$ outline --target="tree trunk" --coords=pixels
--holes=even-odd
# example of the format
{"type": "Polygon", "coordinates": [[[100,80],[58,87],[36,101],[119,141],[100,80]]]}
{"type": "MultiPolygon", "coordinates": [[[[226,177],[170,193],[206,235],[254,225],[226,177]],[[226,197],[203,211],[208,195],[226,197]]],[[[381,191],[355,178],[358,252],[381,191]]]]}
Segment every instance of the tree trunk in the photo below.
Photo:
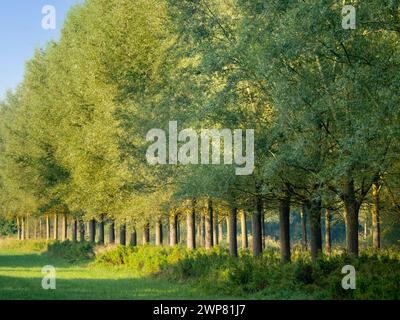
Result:
{"type": "MultiPolygon", "coordinates": [[[[367,239],[368,232],[367,227],[367,218],[366,216],[364,220],[363,231],[363,239],[365,243],[367,239]]],[[[364,244],[367,245],[366,243],[364,244]]]]}
{"type": "Polygon", "coordinates": [[[109,225],[109,244],[115,244],[115,224],[114,220],[111,220],[110,224],[109,225]]]}
{"type": "Polygon", "coordinates": [[[247,249],[248,247],[248,242],[247,227],[246,218],[246,214],[244,210],[241,210],[240,216],[241,232],[241,243],[242,249],[247,249]]]}
{"type": "Polygon", "coordinates": [[[201,246],[201,221],[199,221],[196,225],[195,223],[196,235],[196,240],[198,244],[198,246],[201,246]]]}
{"type": "Polygon", "coordinates": [[[290,240],[290,197],[285,197],[279,201],[279,211],[280,239],[281,261],[283,263],[287,263],[291,261],[290,240]]]}
{"type": "Polygon", "coordinates": [[[132,232],[131,230],[130,245],[133,246],[137,246],[137,233],[135,228],[133,228],[132,232]]]}
{"type": "Polygon", "coordinates": [[[91,219],[89,223],[89,240],[91,243],[95,243],[96,235],[96,223],[95,219],[91,219]]]}
{"type": "Polygon", "coordinates": [[[143,245],[145,245],[149,244],[150,240],[150,225],[148,221],[143,227],[142,242],[143,245]]]}
{"type": "Polygon", "coordinates": [[[327,255],[330,255],[331,253],[331,217],[329,209],[325,209],[325,250],[327,255]]]}
{"type": "Polygon", "coordinates": [[[25,237],[26,239],[30,239],[30,232],[29,217],[30,216],[26,215],[25,232],[25,237]]]}
{"type": "Polygon", "coordinates": [[[380,217],[379,200],[380,202],[379,196],[380,188],[377,182],[372,183],[372,232],[373,244],[373,248],[378,249],[381,247],[380,223],[380,217]]]}
{"type": "Polygon", "coordinates": [[[85,225],[84,223],[80,218],[79,223],[79,238],[80,242],[84,242],[85,240],[85,225]]]}
{"type": "Polygon", "coordinates": [[[255,207],[253,213],[252,221],[253,243],[253,253],[254,257],[257,257],[261,255],[262,251],[263,240],[262,233],[262,210],[263,212],[262,203],[262,199],[258,196],[256,199],[255,207]]]}
{"type": "Polygon", "coordinates": [[[232,206],[230,210],[229,221],[229,252],[231,256],[237,257],[238,255],[237,242],[237,208],[232,206]]]}
{"type": "Polygon", "coordinates": [[[349,181],[351,182],[346,183],[344,190],[343,199],[345,208],[346,218],[346,228],[347,250],[348,254],[354,256],[358,256],[359,251],[358,230],[359,225],[358,224],[359,206],[356,199],[355,194],[354,185],[354,181],[349,181]]]}
{"type": "Polygon", "coordinates": [[[167,217],[167,222],[165,228],[166,228],[166,232],[167,236],[166,235],[167,245],[170,246],[170,219],[169,221],[170,217],[167,217]]]}
{"type": "Polygon", "coordinates": [[[25,240],[26,238],[26,220],[23,214],[22,214],[20,219],[21,223],[21,240],[25,240]]]}
{"type": "Polygon", "coordinates": [[[179,244],[180,240],[180,228],[179,213],[176,213],[175,218],[175,230],[176,228],[175,232],[176,238],[175,240],[177,245],[179,244]]]}
{"type": "Polygon", "coordinates": [[[267,233],[265,221],[265,214],[263,210],[262,209],[261,216],[261,225],[262,243],[262,248],[265,249],[266,245],[266,241],[267,233]]]}
{"type": "Polygon", "coordinates": [[[42,224],[42,220],[43,219],[39,218],[39,238],[42,239],[43,237],[42,224]]]}
{"type": "Polygon", "coordinates": [[[211,250],[213,246],[213,232],[212,234],[213,228],[213,212],[212,201],[208,200],[206,216],[205,221],[205,244],[206,250],[211,250]]]}
{"type": "Polygon", "coordinates": [[[25,218],[22,214],[21,219],[21,240],[25,240],[25,218]]]}
{"type": "Polygon", "coordinates": [[[219,245],[219,236],[218,213],[217,211],[214,211],[213,226],[213,242],[215,246],[219,245]]]}
{"type": "Polygon", "coordinates": [[[310,213],[310,237],[311,253],[312,261],[315,262],[318,256],[322,251],[322,244],[321,221],[321,202],[317,200],[312,200],[309,207],[310,213]]]}
{"type": "Polygon", "coordinates": [[[58,216],[56,213],[54,216],[54,224],[53,228],[54,240],[58,240],[58,216]]]}
{"type": "Polygon", "coordinates": [[[73,242],[77,242],[77,235],[78,223],[76,218],[74,218],[72,224],[72,240],[73,242]]]}
{"type": "Polygon", "coordinates": [[[223,222],[221,221],[222,222],[218,222],[218,238],[219,238],[218,242],[221,244],[222,244],[224,240],[223,239],[223,222]]]}
{"type": "Polygon", "coordinates": [[[16,216],[17,232],[17,239],[20,240],[21,240],[21,229],[20,220],[19,216],[16,216]]]}
{"type": "Polygon", "coordinates": [[[180,244],[181,239],[181,235],[180,220],[179,221],[178,216],[176,221],[177,235],[177,244],[180,244]]]}
{"type": "Polygon", "coordinates": [[[162,246],[163,242],[162,222],[160,217],[156,222],[155,227],[155,245],[158,246],[162,246]]]}
{"type": "Polygon", "coordinates": [[[169,231],[170,240],[170,246],[172,247],[177,245],[177,215],[176,213],[172,213],[172,216],[171,214],[169,219],[170,223],[169,231]]]}
{"type": "Polygon", "coordinates": [[[348,241],[348,237],[347,230],[348,229],[347,224],[347,220],[346,211],[344,208],[343,216],[344,220],[345,232],[345,245],[347,246],[348,241]]]}
{"type": "Polygon", "coordinates": [[[126,243],[126,224],[122,224],[121,226],[120,224],[120,245],[124,245],[125,247],[126,243]]]}
{"type": "Polygon", "coordinates": [[[306,226],[307,222],[307,217],[306,212],[304,204],[300,210],[301,225],[302,235],[302,247],[303,251],[307,251],[308,250],[307,235],[307,230],[306,226]]]}
{"type": "Polygon", "coordinates": [[[68,221],[67,220],[67,215],[64,213],[62,217],[62,241],[63,241],[67,240],[68,235],[67,232],[68,232],[67,225],[68,221]]]}
{"type": "Polygon", "coordinates": [[[46,218],[46,240],[50,240],[51,228],[50,216],[47,213],[46,218]]]}
{"type": "Polygon", "coordinates": [[[200,225],[200,243],[203,248],[205,245],[205,218],[204,213],[201,214],[200,225]]]}
{"type": "Polygon", "coordinates": [[[187,217],[187,248],[190,250],[194,250],[196,246],[196,238],[195,229],[196,225],[195,220],[195,212],[196,200],[192,199],[190,212],[188,210],[187,217]]]}
{"type": "Polygon", "coordinates": [[[226,241],[228,246],[229,246],[230,234],[230,227],[229,216],[225,218],[226,222],[225,220],[226,224],[226,241]]]}
{"type": "Polygon", "coordinates": [[[100,221],[98,225],[99,225],[99,243],[100,245],[104,245],[104,239],[105,241],[104,233],[105,235],[104,224],[104,220],[102,215],[100,218],[100,221]]]}

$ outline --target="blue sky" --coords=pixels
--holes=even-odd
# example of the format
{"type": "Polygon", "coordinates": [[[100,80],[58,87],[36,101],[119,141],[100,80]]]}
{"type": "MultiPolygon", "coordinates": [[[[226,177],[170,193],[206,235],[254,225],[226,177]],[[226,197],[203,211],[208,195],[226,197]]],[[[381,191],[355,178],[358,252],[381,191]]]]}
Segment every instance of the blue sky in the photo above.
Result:
{"type": "Polygon", "coordinates": [[[65,18],[69,8],[73,5],[83,0],[0,0],[0,43],[2,44],[0,50],[0,99],[2,99],[7,89],[14,89],[18,83],[22,80],[25,62],[33,55],[35,48],[44,46],[46,42],[52,39],[58,39],[65,18]],[[46,5],[51,5],[55,7],[56,11],[56,30],[46,30],[42,29],[42,8],[46,5]]]}

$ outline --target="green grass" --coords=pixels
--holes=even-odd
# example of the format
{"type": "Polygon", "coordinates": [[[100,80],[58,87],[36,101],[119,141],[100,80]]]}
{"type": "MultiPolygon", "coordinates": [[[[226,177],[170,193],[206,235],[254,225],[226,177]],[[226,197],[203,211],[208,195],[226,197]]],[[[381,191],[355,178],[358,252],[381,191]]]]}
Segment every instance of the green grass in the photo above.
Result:
{"type": "Polygon", "coordinates": [[[329,257],[321,255],[315,263],[311,263],[309,254],[293,249],[293,263],[281,265],[279,257],[279,251],[274,248],[266,248],[262,257],[255,259],[246,251],[240,252],[239,258],[232,258],[225,248],[217,247],[210,251],[201,248],[192,252],[182,247],[157,247],[153,246],[125,247],[94,247],[87,243],[28,241],[9,240],[0,240],[0,299],[76,299],[80,300],[101,299],[145,299],[149,300],[166,299],[310,299],[400,299],[400,256],[398,248],[387,248],[379,251],[365,250],[356,258],[345,255],[340,251],[336,252],[329,257]],[[341,283],[343,276],[341,271],[343,266],[350,264],[357,270],[357,290],[343,290],[341,283]],[[56,269],[56,290],[44,290],[41,285],[44,275],[40,272],[45,265],[53,265],[56,269]]]}
{"type": "Polygon", "coordinates": [[[82,263],[70,263],[61,259],[50,257],[40,252],[28,251],[20,249],[0,248],[0,299],[21,299],[25,300],[42,299],[169,299],[235,299],[231,296],[218,296],[195,289],[188,284],[168,281],[156,278],[144,277],[125,267],[97,266],[90,262],[82,263]],[[46,265],[53,265],[56,269],[56,290],[44,290],[41,285],[43,275],[40,270],[46,265]]]}

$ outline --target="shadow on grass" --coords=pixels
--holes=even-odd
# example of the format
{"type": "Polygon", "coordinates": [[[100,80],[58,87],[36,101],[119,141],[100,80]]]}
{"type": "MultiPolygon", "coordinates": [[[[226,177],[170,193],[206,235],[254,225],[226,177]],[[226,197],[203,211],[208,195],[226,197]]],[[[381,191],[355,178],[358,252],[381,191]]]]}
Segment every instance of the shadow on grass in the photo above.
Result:
{"type": "Polygon", "coordinates": [[[43,279],[38,277],[32,278],[22,277],[0,276],[0,300],[61,300],[65,299],[72,300],[94,300],[98,299],[113,300],[131,300],[140,299],[144,300],[159,299],[223,299],[228,297],[222,297],[206,295],[187,285],[167,282],[149,278],[133,278],[111,279],[56,279],[56,290],[44,290],[41,285],[43,279]]]}
{"type": "Polygon", "coordinates": [[[152,277],[139,277],[122,273],[118,269],[108,268],[93,268],[88,264],[89,260],[72,263],[62,259],[52,257],[45,253],[41,254],[0,254],[0,300],[97,300],[101,299],[112,300],[134,300],[141,299],[145,300],[160,299],[235,299],[230,296],[220,296],[216,293],[207,293],[186,283],[178,283],[152,277]],[[42,285],[42,279],[41,268],[46,265],[53,265],[57,268],[56,290],[43,290],[42,285]]]}
{"type": "Polygon", "coordinates": [[[82,262],[78,262],[72,263],[62,259],[52,257],[45,253],[40,254],[31,254],[9,255],[0,255],[0,271],[3,267],[16,268],[33,268],[42,267],[49,264],[56,264],[61,267],[63,267],[87,263],[87,261],[82,262]]]}

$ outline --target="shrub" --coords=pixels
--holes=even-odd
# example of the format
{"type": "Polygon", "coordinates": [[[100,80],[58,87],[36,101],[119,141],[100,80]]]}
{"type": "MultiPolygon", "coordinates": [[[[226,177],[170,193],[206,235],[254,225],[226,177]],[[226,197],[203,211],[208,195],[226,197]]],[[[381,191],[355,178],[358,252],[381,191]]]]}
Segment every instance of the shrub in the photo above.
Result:
{"type": "Polygon", "coordinates": [[[13,238],[10,238],[6,239],[1,239],[0,242],[0,249],[5,250],[16,250],[26,252],[43,252],[47,249],[48,242],[47,242],[43,240],[18,240],[13,238]]]}
{"type": "Polygon", "coordinates": [[[141,246],[139,247],[118,247],[97,256],[95,262],[103,264],[124,265],[135,270],[143,275],[150,275],[162,277],[176,281],[190,281],[196,286],[221,293],[259,297],[289,298],[294,297],[305,299],[312,297],[338,299],[398,299],[400,291],[400,256],[396,249],[383,250],[378,252],[371,250],[363,252],[358,259],[349,257],[339,251],[331,256],[320,256],[316,262],[312,263],[308,253],[300,252],[294,252],[292,263],[281,265],[279,253],[275,248],[267,248],[261,257],[253,258],[248,251],[240,251],[238,259],[231,257],[226,249],[218,247],[208,251],[202,248],[192,251],[179,247],[172,248],[167,247],[141,246]],[[344,290],[341,285],[341,281],[344,276],[341,272],[343,266],[349,264],[356,268],[357,290],[344,290]]]}
{"type": "Polygon", "coordinates": [[[64,259],[73,262],[82,260],[86,260],[94,257],[94,248],[92,243],[86,242],[74,242],[67,240],[62,242],[58,241],[48,244],[46,253],[51,256],[64,259]]]}
{"type": "Polygon", "coordinates": [[[294,275],[295,279],[298,283],[305,284],[311,284],[315,281],[313,273],[314,271],[313,266],[309,263],[303,263],[301,262],[296,264],[294,275]]]}

